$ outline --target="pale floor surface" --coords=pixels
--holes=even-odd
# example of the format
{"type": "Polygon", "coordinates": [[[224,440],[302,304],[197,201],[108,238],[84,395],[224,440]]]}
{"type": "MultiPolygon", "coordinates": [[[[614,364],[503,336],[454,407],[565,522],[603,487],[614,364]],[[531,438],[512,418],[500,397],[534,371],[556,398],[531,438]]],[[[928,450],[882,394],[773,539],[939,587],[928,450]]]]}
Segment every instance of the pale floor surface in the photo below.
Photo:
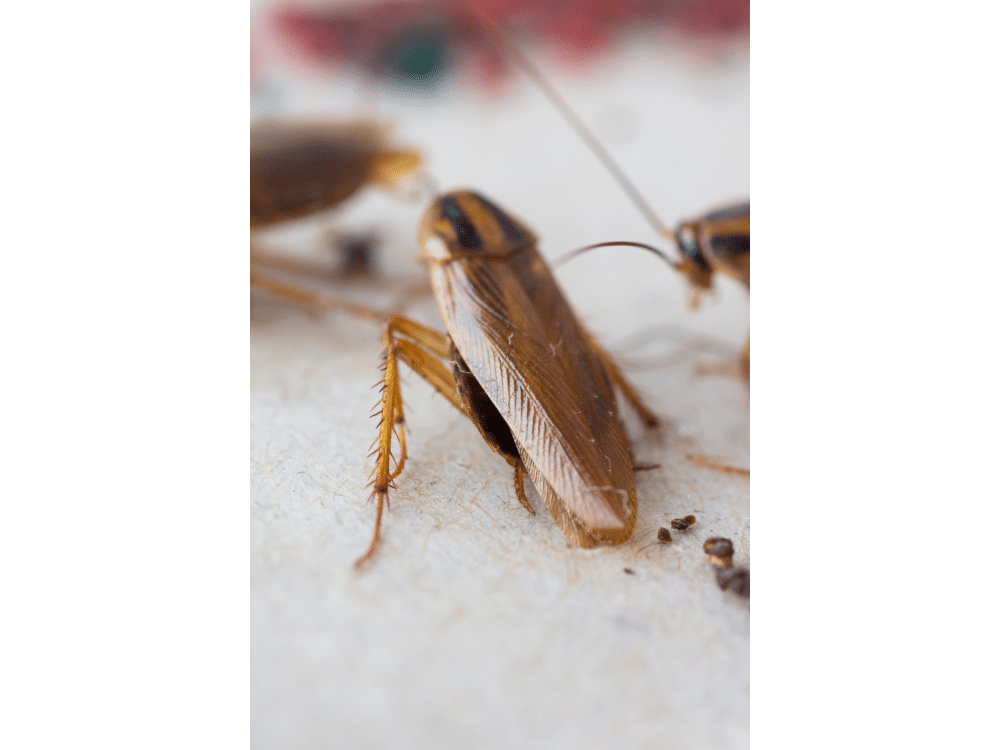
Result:
{"type": "MultiPolygon", "coordinates": [[[[677,363],[657,363],[657,354],[672,349],[655,331],[669,322],[714,335],[738,353],[749,322],[746,294],[728,283],[695,314],[685,310],[683,287],[667,268],[642,252],[605,251],[560,268],[557,276],[580,315],[612,350],[666,424],[657,432],[646,431],[627,407],[622,408],[638,461],[661,463],[662,468],[637,474],[640,519],[634,537],[620,548],[572,549],[529,487],[538,515],[530,517],[515,499],[510,466],[485,445],[475,427],[415,375],[404,370],[410,458],[384,522],[384,543],[370,568],[358,575],[351,566],[370,538],[375,508],[366,503],[376,422],[367,415],[377,399],[380,356],[378,327],[333,314],[315,314],[251,294],[251,681],[255,748],[568,748],[741,747],[749,742],[749,604],[719,590],[700,544],[713,534],[733,538],[737,563],[749,565],[749,480],[713,472],[686,461],[690,451],[749,467],[749,390],[739,379],[698,371],[721,361],[709,354],[686,354],[677,363]],[[656,544],[657,527],[691,512],[699,522],[670,545],[656,544]],[[644,331],[653,340],[637,351],[629,343],[644,331]]],[[[607,178],[570,144],[562,125],[527,91],[501,115],[483,115],[484,103],[427,109],[407,118],[394,111],[403,140],[423,146],[442,188],[475,187],[537,229],[549,259],[586,243],[610,239],[655,239],[607,178]]],[[[573,91],[584,117],[611,108],[629,111],[631,135],[620,142],[621,159],[649,154],[627,165],[670,221],[749,194],[748,69],[738,66],[685,89],[687,69],[649,72],[634,63],[611,73],[600,91],[573,91]],[[681,125],[646,106],[687,113],[681,125]],[[666,89],[649,96],[642,88],[663,78],[666,89]],[[662,140],[695,144],[675,152],[662,140]]],[[[337,227],[377,226],[386,238],[382,273],[373,279],[330,287],[354,299],[385,304],[408,283],[422,283],[413,234],[423,207],[373,195],[335,216],[337,227]]],[[[293,230],[271,242],[307,253],[315,243],[306,230],[293,230]]],[[[425,296],[409,314],[441,330],[434,302],[425,296]]]]}

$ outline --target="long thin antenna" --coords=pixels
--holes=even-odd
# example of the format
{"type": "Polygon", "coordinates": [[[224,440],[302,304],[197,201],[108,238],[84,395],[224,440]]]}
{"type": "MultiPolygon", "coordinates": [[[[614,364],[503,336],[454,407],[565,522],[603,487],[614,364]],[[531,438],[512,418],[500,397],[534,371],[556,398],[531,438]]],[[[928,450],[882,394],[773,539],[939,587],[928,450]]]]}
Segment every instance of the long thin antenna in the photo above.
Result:
{"type": "Polygon", "coordinates": [[[677,270],[682,270],[681,265],[667,256],[660,250],[652,246],[647,244],[628,241],[610,241],[590,245],[570,252],[555,260],[553,264],[553,268],[557,268],[581,254],[588,251],[602,247],[621,246],[629,246],[647,250],[663,260],[677,270]]]}
{"type": "Polygon", "coordinates": [[[674,232],[664,225],[652,208],[598,140],[543,75],[508,37],[498,23],[484,15],[470,0],[466,0],[466,4],[469,8],[492,34],[514,63],[541,89],[568,123],[590,148],[656,231],[668,239],[674,239],[674,232]]]}

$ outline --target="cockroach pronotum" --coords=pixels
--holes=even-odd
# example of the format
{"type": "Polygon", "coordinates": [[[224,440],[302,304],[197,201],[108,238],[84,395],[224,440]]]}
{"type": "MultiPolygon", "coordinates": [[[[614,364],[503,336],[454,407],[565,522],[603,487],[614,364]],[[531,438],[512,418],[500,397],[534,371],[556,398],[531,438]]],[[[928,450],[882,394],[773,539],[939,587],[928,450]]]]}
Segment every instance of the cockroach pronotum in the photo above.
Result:
{"type": "MultiPolygon", "coordinates": [[[[310,216],[339,205],[369,184],[391,190],[421,167],[421,157],[418,151],[392,146],[387,128],[370,122],[290,121],[269,119],[256,122],[250,129],[250,232],[290,220],[310,216]]],[[[383,321],[387,317],[374,311],[271,278],[258,270],[260,266],[283,267],[300,265],[272,255],[251,250],[251,285],[296,300],[383,321]]]]}
{"type": "Polygon", "coordinates": [[[606,353],[576,317],[536,247],[537,237],[528,227],[476,192],[456,191],[438,197],[424,215],[419,230],[422,258],[428,263],[432,288],[448,333],[444,334],[397,315],[384,328],[385,366],[373,496],[377,501],[375,529],[368,551],[355,563],[358,568],[372,558],[379,544],[382,515],[389,488],[405,467],[406,449],[398,361],[406,363],[475,424],[490,447],[513,467],[516,496],[529,512],[535,513],[524,491],[524,474],[528,475],[560,529],[576,546],[619,545],[629,539],[636,525],[638,505],[632,451],[616,407],[616,386],[649,427],[658,422],[606,353]],[[400,454],[394,470],[390,467],[393,434],[399,442],[400,454]]]}
{"type": "MultiPolygon", "coordinates": [[[[507,36],[501,27],[470,2],[465,2],[468,8],[492,34],[511,59],[539,88],[560,114],[600,161],[655,230],[665,238],[675,242],[680,253],[680,260],[674,260],[655,248],[640,243],[624,242],[602,242],[577,250],[573,255],[596,248],[620,245],[636,246],[652,251],[685,276],[689,283],[691,308],[697,307],[701,293],[710,290],[716,273],[731,277],[750,289],[750,202],[741,202],[719,207],[696,218],[681,222],[674,230],[667,227],[599,141],[547,79],[507,36]]],[[[749,378],[749,336],[742,356],[745,373],[749,378]]]]}

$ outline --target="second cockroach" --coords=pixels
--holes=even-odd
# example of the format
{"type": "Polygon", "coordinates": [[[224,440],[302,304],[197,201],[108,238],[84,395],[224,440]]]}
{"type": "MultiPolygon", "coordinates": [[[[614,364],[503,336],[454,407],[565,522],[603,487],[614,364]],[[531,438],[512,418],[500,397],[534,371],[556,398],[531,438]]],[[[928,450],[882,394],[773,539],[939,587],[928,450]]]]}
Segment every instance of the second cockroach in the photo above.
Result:
{"type": "Polygon", "coordinates": [[[447,331],[445,335],[403,317],[393,317],[384,329],[385,368],[373,495],[377,502],[375,529],[368,551],[356,562],[359,567],[372,558],[379,544],[382,516],[392,482],[402,473],[407,455],[398,362],[407,364],[476,425],[488,445],[513,467],[516,496],[529,512],[535,513],[524,491],[524,474],[530,478],[558,526],[572,543],[581,547],[622,544],[632,536],[638,514],[634,459],[616,404],[615,388],[622,392],[648,426],[656,426],[657,418],[642,402],[613,361],[578,320],[537,249],[534,232],[484,197],[468,190],[441,195],[424,214],[419,231],[422,257],[429,267],[432,288],[447,331]],[[398,440],[400,452],[395,469],[391,466],[393,437],[398,440]]]}
{"type": "Polygon", "coordinates": [[[370,122],[351,122],[262,120],[250,128],[250,226],[251,230],[314,214],[342,203],[368,184],[391,188],[421,165],[421,156],[415,151],[391,146],[386,127],[370,122]]]}
{"type": "MultiPolygon", "coordinates": [[[[370,122],[295,121],[271,119],[257,122],[250,128],[250,232],[288,221],[315,215],[339,205],[368,185],[394,189],[421,166],[421,157],[418,152],[393,145],[386,127],[370,122]]],[[[262,267],[301,271],[303,263],[251,248],[251,285],[294,300],[383,320],[385,316],[304,288],[280,281],[261,271],[262,267]]],[[[348,259],[359,265],[357,257],[348,259]]]]}

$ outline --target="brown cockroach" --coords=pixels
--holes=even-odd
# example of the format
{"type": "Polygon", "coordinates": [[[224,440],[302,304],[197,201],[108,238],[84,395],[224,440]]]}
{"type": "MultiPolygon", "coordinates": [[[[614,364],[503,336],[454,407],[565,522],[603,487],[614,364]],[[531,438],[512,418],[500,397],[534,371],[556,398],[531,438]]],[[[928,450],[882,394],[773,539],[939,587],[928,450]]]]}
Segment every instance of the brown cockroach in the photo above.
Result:
{"type": "MultiPolygon", "coordinates": [[[[417,151],[393,146],[386,126],[368,122],[293,121],[276,119],[266,119],[254,123],[250,130],[250,231],[317,214],[339,205],[368,185],[392,189],[421,166],[421,156],[417,151]]],[[[304,271],[305,263],[251,249],[251,284],[287,298],[384,320],[386,316],[349,303],[265,276],[257,269],[262,266],[304,271]]],[[[357,264],[358,258],[347,259],[357,264]]]]}
{"type": "MultiPolygon", "coordinates": [[[[624,242],[602,242],[578,250],[562,260],[595,248],[620,245],[640,247],[652,251],[681,273],[689,282],[689,300],[692,308],[697,308],[702,293],[712,289],[713,275],[717,273],[736,279],[750,289],[750,202],[741,202],[719,207],[696,218],[681,222],[673,231],[666,226],[596,137],[540,71],[507,36],[501,26],[483,14],[473,3],[467,1],[466,6],[491,33],[510,58],[539,88],[554,107],[600,161],[647,220],[661,236],[676,243],[680,256],[680,260],[673,260],[657,249],[640,243],[624,242]]],[[[742,356],[744,367],[749,374],[749,336],[742,356]]]]}
{"type": "Polygon", "coordinates": [[[406,363],[474,423],[489,446],[513,467],[516,496],[529,512],[535,513],[524,492],[524,474],[529,476],[559,528],[576,546],[620,545],[630,538],[637,522],[637,499],[633,455],[615,404],[616,386],[649,427],[658,422],[606,353],[576,317],[536,247],[538,237],[526,226],[477,193],[457,190],[438,197],[423,216],[418,234],[447,334],[395,315],[384,328],[385,366],[373,496],[377,501],[375,529],[368,551],[355,563],[359,567],[372,558],[379,544],[382,515],[390,486],[404,469],[406,450],[398,361],[406,363]],[[401,452],[394,471],[390,467],[393,434],[397,435],[401,452]]]}
{"type": "Polygon", "coordinates": [[[417,151],[390,146],[387,127],[369,122],[287,121],[270,119],[256,122],[250,129],[250,230],[314,214],[342,203],[368,184],[391,188],[419,168],[422,159],[417,151]]]}

